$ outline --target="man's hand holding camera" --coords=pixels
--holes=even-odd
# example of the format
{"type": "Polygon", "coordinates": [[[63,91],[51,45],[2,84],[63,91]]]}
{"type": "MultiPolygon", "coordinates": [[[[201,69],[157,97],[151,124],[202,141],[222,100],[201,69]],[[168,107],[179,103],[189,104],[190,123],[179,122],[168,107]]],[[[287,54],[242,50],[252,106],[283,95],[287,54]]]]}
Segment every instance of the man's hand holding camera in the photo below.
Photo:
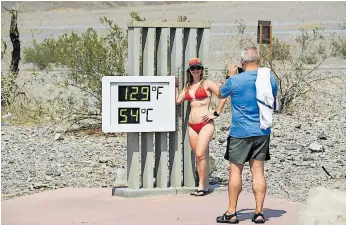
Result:
{"type": "Polygon", "coordinates": [[[233,66],[228,68],[228,76],[230,76],[234,75],[238,73],[238,66],[236,65],[233,66]]]}

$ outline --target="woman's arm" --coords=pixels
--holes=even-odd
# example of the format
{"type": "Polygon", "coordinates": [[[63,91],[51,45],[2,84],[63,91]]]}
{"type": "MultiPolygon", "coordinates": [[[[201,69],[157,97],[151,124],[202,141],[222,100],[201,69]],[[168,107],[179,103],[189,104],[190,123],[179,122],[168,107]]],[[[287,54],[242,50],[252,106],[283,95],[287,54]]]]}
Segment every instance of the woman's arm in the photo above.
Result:
{"type": "Polygon", "coordinates": [[[176,94],[176,104],[180,104],[185,101],[185,94],[186,90],[184,87],[181,93],[179,95],[178,87],[176,87],[176,92],[175,90],[176,94]]]}
{"type": "Polygon", "coordinates": [[[220,90],[221,85],[218,85],[212,81],[208,80],[207,81],[207,88],[213,93],[220,99],[222,98],[220,90]]]}
{"type": "Polygon", "coordinates": [[[219,101],[218,106],[216,111],[218,115],[219,114],[223,111],[223,109],[227,100],[227,98],[223,99],[219,99],[219,101]]]}

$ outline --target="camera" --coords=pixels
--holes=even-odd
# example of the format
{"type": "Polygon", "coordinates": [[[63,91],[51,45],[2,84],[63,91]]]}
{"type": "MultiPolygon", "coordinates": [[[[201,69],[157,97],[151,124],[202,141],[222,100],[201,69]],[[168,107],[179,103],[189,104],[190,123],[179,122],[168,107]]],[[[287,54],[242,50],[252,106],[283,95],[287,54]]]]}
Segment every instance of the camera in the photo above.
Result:
{"type": "MultiPolygon", "coordinates": [[[[243,68],[239,67],[237,67],[237,74],[239,74],[243,72],[244,72],[243,68]]],[[[230,76],[231,75],[226,75],[226,81],[230,76]]]]}

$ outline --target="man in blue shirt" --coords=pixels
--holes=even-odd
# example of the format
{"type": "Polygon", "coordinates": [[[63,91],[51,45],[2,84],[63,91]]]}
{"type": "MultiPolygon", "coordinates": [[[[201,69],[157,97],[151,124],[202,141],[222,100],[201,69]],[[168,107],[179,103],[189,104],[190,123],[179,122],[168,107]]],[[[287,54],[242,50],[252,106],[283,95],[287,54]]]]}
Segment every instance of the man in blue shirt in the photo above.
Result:
{"type": "MultiPolygon", "coordinates": [[[[217,217],[217,222],[222,223],[239,223],[236,212],[238,197],[242,189],[242,172],[244,164],[249,161],[252,177],[252,182],[253,190],[256,202],[256,210],[252,220],[256,223],[264,223],[265,219],[263,215],[263,206],[266,190],[266,183],[264,175],[264,161],[270,160],[269,145],[271,129],[268,128],[264,130],[260,128],[259,108],[257,103],[255,82],[257,77],[257,71],[259,67],[259,53],[255,47],[250,47],[243,50],[241,54],[241,63],[244,72],[237,74],[237,65],[229,70],[229,77],[224,85],[220,89],[217,95],[220,99],[220,104],[222,109],[225,102],[224,98],[231,97],[232,113],[232,123],[227,141],[227,147],[225,155],[225,159],[230,160],[229,189],[229,207],[226,213],[221,216],[217,217]]],[[[271,78],[272,92],[275,99],[277,95],[277,87],[274,75],[271,72],[271,78]]]]}

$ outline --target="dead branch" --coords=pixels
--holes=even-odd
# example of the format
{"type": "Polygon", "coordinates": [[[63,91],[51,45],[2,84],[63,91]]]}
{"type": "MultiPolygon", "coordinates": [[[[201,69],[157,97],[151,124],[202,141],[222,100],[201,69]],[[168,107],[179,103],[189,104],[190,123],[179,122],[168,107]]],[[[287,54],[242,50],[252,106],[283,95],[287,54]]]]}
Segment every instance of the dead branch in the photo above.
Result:
{"type": "Polygon", "coordinates": [[[5,54],[7,49],[7,45],[6,40],[5,42],[2,38],[1,41],[2,45],[1,54],[1,58],[2,60],[5,54]]]}
{"type": "Polygon", "coordinates": [[[322,168],[327,175],[331,178],[333,178],[333,176],[328,172],[324,166],[322,166],[322,168]]]}
{"type": "Polygon", "coordinates": [[[18,12],[15,8],[11,10],[11,21],[9,33],[10,33],[10,39],[12,43],[13,47],[11,64],[10,67],[10,72],[11,70],[13,74],[18,75],[19,69],[19,63],[21,58],[20,53],[21,49],[19,37],[18,24],[17,26],[18,12]]]}
{"type": "Polygon", "coordinates": [[[99,102],[102,102],[102,99],[93,93],[84,88],[79,86],[80,85],[69,83],[67,84],[73,87],[75,87],[81,90],[82,91],[83,91],[91,95],[96,98],[99,102]]]}

